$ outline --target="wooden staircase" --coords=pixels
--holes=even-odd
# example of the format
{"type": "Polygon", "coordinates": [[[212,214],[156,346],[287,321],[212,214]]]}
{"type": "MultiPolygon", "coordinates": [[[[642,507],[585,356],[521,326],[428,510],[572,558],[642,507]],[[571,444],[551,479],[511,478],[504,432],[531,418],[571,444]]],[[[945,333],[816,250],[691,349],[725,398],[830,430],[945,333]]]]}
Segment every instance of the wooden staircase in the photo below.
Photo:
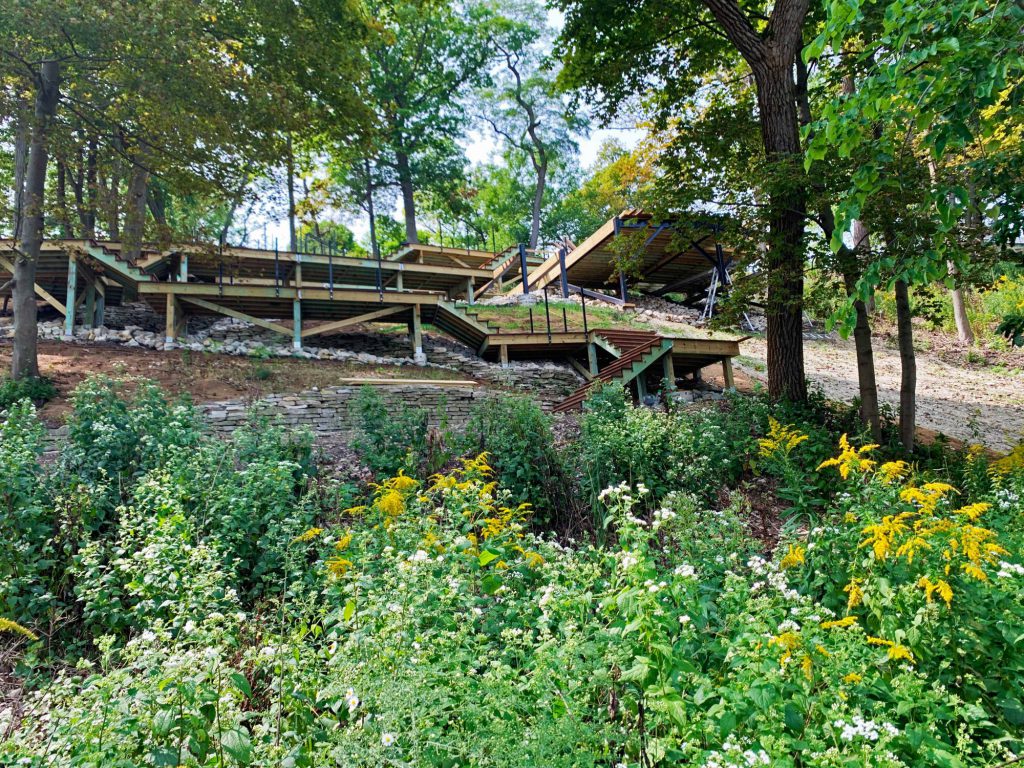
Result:
{"type": "Polygon", "coordinates": [[[672,349],[672,341],[664,338],[653,332],[610,329],[600,329],[593,332],[604,342],[603,347],[613,354],[617,351],[620,353],[613,362],[599,370],[594,380],[586,383],[562,401],[555,405],[553,410],[557,412],[568,411],[580,407],[592,389],[598,382],[627,384],[643,373],[672,349]]]}
{"type": "Polygon", "coordinates": [[[425,318],[436,327],[477,351],[481,349],[491,334],[496,333],[498,329],[487,321],[479,319],[454,303],[446,301],[438,301],[432,317],[425,318]]]}

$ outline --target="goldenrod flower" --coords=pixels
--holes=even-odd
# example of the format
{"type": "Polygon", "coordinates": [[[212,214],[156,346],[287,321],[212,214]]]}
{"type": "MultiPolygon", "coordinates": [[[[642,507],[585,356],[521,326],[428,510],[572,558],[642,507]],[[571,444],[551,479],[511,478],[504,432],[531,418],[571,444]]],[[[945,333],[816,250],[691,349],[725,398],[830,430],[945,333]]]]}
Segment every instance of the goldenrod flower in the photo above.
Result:
{"type": "Polygon", "coordinates": [[[805,560],[805,548],[794,545],[790,545],[787,554],[780,560],[780,568],[785,569],[794,568],[804,564],[805,560]]]}
{"type": "Polygon", "coordinates": [[[352,532],[348,532],[340,537],[335,544],[335,549],[338,551],[344,551],[349,547],[353,539],[352,532]]]}
{"type": "Polygon", "coordinates": [[[764,458],[769,458],[780,452],[786,456],[798,445],[808,439],[807,435],[798,431],[794,425],[783,425],[773,417],[769,417],[769,432],[768,436],[759,440],[759,455],[764,458]]]}
{"type": "Polygon", "coordinates": [[[38,640],[38,636],[30,630],[16,622],[12,620],[4,618],[0,618],[0,633],[8,633],[20,635],[25,638],[32,641],[38,640]]]}
{"type": "Polygon", "coordinates": [[[883,463],[879,468],[878,473],[884,483],[890,484],[902,478],[908,474],[910,470],[910,465],[904,461],[900,460],[896,461],[883,463]]]}
{"type": "Polygon", "coordinates": [[[932,596],[936,591],[948,606],[950,606],[953,594],[951,586],[945,581],[941,579],[933,582],[926,576],[922,576],[917,583],[917,586],[925,590],[926,602],[932,602],[932,596]]]}
{"type": "Polygon", "coordinates": [[[839,628],[847,628],[856,625],[858,621],[857,616],[849,615],[841,619],[821,622],[820,627],[824,629],[839,628]]]}
{"type": "Polygon", "coordinates": [[[852,472],[864,473],[870,470],[877,463],[863,456],[877,448],[878,444],[871,444],[865,445],[858,449],[852,448],[845,433],[841,437],[839,443],[840,452],[839,456],[825,460],[818,466],[817,470],[832,466],[838,467],[841,477],[846,480],[852,472]]]}
{"type": "Polygon", "coordinates": [[[842,678],[843,682],[849,684],[856,684],[862,682],[863,678],[861,675],[855,672],[851,672],[846,675],[842,678]]]}
{"type": "Polygon", "coordinates": [[[293,543],[301,543],[308,542],[319,536],[323,531],[323,529],[318,527],[312,527],[293,539],[293,543]]]}
{"type": "Polygon", "coordinates": [[[343,576],[350,570],[353,565],[353,561],[340,557],[332,557],[325,563],[330,574],[337,577],[343,576]]]}
{"type": "Polygon", "coordinates": [[[847,610],[851,610],[860,605],[863,601],[864,593],[861,586],[863,582],[863,579],[855,577],[844,587],[843,591],[848,594],[847,610]]]}

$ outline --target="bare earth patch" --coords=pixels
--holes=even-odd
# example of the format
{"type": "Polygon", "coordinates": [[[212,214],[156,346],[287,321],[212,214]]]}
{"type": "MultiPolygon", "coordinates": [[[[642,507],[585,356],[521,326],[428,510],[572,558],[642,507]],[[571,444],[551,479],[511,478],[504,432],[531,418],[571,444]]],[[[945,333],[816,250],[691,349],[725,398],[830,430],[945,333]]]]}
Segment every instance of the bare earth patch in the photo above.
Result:
{"type": "MultiPolygon", "coordinates": [[[[466,374],[438,368],[365,364],[338,361],[277,358],[262,360],[253,358],[178,350],[168,352],[100,344],[81,345],[58,342],[39,342],[39,362],[42,375],[54,381],[59,393],[57,398],[43,406],[40,415],[51,424],[61,422],[69,407],[68,398],[75,387],[89,375],[99,373],[116,376],[138,376],[152,379],[173,395],[187,394],[197,403],[240,398],[254,399],[270,394],[293,392],[340,385],[343,378],[466,379],[466,374]]],[[[0,342],[0,371],[10,371],[11,343],[0,342]]]]}
{"type": "MultiPolygon", "coordinates": [[[[962,441],[982,444],[994,450],[1007,450],[1024,437],[1024,352],[1011,352],[1017,365],[966,367],[966,363],[953,364],[930,352],[917,353],[917,378],[918,426],[962,441]]],[[[827,397],[848,402],[857,396],[858,388],[854,345],[852,340],[805,341],[805,362],[808,379],[821,387],[827,397]]],[[[881,402],[897,409],[899,400],[900,364],[898,353],[886,339],[876,337],[874,347],[877,380],[881,402]]],[[[765,382],[766,345],[763,339],[752,338],[741,343],[742,358],[738,366],[752,380],[765,382]]]]}

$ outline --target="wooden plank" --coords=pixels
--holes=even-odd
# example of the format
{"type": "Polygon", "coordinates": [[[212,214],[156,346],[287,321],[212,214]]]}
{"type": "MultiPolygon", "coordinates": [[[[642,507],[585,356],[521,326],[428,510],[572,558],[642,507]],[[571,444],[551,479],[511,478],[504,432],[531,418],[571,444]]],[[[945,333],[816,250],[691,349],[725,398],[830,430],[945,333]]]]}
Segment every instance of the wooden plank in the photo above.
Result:
{"type": "Polygon", "coordinates": [[[303,338],[330,333],[357,324],[367,322],[400,312],[406,311],[406,307],[389,307],[382,309],[362,314],[354,317],[332,322],[316,327],[303,329],[301,336],[303,338]]]}
{"type": "Polygon", "coordinates": [[[590,370],[571,357],[568,357],[568,361],[573,368],[583,376],[586,381],[592,381],[595,377],[590,370]]]}
{"type": "MultiPolygon", "coordinates": [[[[64,304],[58,300],[47,291],[39,285],[35,283],[34,288],[35,293],[47,303],[59,311],[62,315],[66,315],[66,308],[64,304]]],[[[12,274],[12,279],[14,272],[14,264],[0,255],[0,265],[12,274]]]]}
{"type": "MultiPolygon", "coordinates": [[[[282,285],[279,292],[272,286],[242,286],[225,284],[222,288],[216,284],[144,282],[138,285],[140,294],[165,294],[170,292],[177,293],[180,297],[191,296],[199,297],[216,296],[226,298],[275,299],[290,300],[296,298],[296,289],[282,285]]],[[[335,289],[333,297],[335,301],[371,304],[436,305],[442,297],[438,294],[432,292],[402,291],[384,291],[382,303],[380,294],[375,290],[369,289],[365,290],[335,289]]],[[[302,295],[303,300],[331,301],[332,297],[330,292],[324,289],[303,288],[302,295]]]]}
{"type": "Polygon", "coordinates": [[[735,341],[704,339],[688,339],[672,338],[673,352],[677,354],[690,354],[731,357],[739,354],[739,343],[735,341]]]}
{"type": "MultiPolygon", "coordinates": [[[[183,294],[178,294],[180,299],[213,312],[251,323],[286,336],[292,336],[293,332],[290,328],[259,318],[255,317],[231,308],[191,296],[183,294]]],[[[173,297],[174,293],[168,293],[168,302],[173,297]]]]}

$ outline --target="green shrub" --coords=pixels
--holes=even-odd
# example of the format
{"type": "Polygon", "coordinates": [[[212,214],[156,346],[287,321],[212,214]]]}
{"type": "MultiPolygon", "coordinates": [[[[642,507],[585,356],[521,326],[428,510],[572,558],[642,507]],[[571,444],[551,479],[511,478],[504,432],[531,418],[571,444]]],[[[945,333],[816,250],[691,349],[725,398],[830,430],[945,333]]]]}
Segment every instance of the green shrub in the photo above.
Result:
{"type": "Polygon", "coordinates": [[[400,470],[417,475],[427,453],[428,414],[424,409],[407,407],[404,403],[396,406],[387,404],[376,389],[370,386],[363,386],[352,406],[358,433],[352,444],[364,462],[377,476],[397,474],[400,470]]]}
{"type": "Polygon", "coordinates": [[[6,378],[0,380],[0,411],[8,408],[22,399],[27,399],[38,405],[53,399],[57,394],[56,386],[50,379],[42,377],[31,377],[18,380],[6,378]]]}
{"type": "Polygon", "coordinates": [[[526,397],[504,396],[487,398],[474,406],[462,436],[461,451],[467,455],[488,454],[490,464],[495,468],[499,484],[509,491],[514,504],[531,503],[539,522],[558,527],[570,516],[572,504],[571,481],[554,441],[550,419],[533,400],[526,397]]]}

